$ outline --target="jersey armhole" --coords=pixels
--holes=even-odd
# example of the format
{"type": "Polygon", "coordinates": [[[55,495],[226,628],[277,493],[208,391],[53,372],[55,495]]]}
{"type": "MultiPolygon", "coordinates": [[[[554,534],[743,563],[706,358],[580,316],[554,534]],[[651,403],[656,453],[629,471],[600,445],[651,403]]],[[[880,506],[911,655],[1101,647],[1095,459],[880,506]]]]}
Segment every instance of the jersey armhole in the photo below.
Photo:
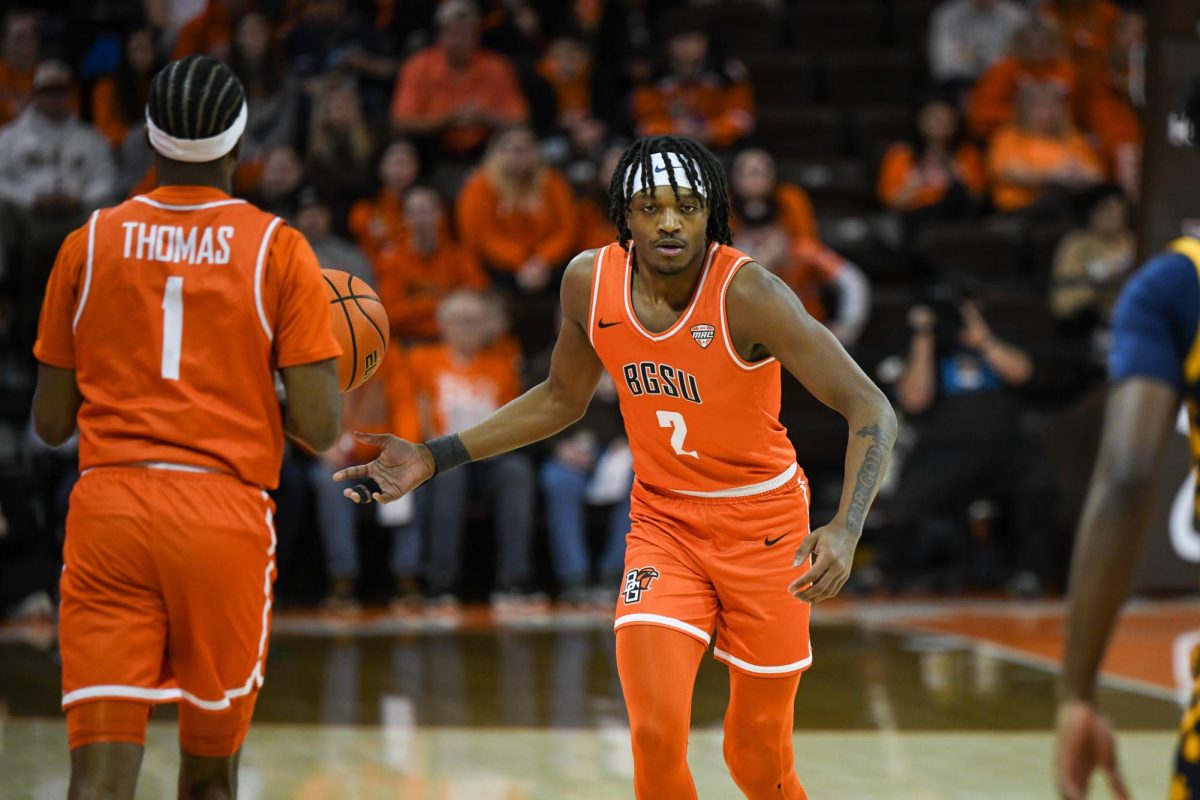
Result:
{"type": "Polygon", "coordinates": [[[734,364],[744,371],[755,371],[775,361],[776,357],[772,356],[757,362],[748,362],[738,354],[733,344],[730,328],[726,300],[729,287],[738,271],[747,263],[751,262],[753,258],[749,256],[742,256],[731,267],[721,287],[719,299],[721,336],[726,350],[734,364]]]}
{"type": "Polygon", "coordinates": [[[268,225],[262,239],[256,261],[254,280],[254,293],[255,305],[261,326],[268,341],[273,343],[273,329],[266,316],[263,299],[263,292],[266,263],[271,246],[275,238],[274,234],[282,222],[282,218],[274,217],[268,225]]]}
{"type": "Polygon", "coordinates": [[[75,331],[84,310],[92,282],[95,246],[95,230],[100,212],[99,208],[90,216],[87,228],[87,244],[84,271],[83,285],[80,291],[79,299],[72,320],[72,334],[75,331]]]}
{"type": "Polygon", "coordinates": [[[590,343],[595,347],[593,334],[596,323],[596,314],[600,293],[600,282],[603,263],[610,245],[597,251],[594,258],[593,273],[591,285],[591,294],[587,326],[587,336],[590,343]]]}

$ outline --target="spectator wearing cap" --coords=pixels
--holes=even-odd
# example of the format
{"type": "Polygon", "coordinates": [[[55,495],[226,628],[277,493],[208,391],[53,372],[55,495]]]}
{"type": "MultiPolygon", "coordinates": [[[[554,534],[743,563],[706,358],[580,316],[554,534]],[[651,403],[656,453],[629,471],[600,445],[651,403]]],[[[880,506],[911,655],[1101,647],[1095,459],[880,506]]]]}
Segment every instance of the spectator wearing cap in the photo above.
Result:
{"type": "Polygon", "coordinates": [[[23,317],[18,324],[22,335],[32,333],[45,284],[57,249],[65,235],[83,224],[90,211],[114,199],[117,174],[108,142],[90,125],[79,120],[73,112],[71,70],[60,61],[42,61],[34,72],[32,102],[15,120],[0,129],[0,201],[11,205],[16,213],[1,209],[0,252],[16,243],[21,263],[19,309],[23,317]]]}
{"type": "Polygon", "coordinates": [[[1057,30],[1043,21],[1034,19],[1014,33],[1009,55],[992,66],[980,79],[970,94],[967,105],[967,119],[971,134],[978,139],[986,139],[997,130],[1013,121],[1018,91],[1030,84],[1043,84],[1054,88],[1070,104],[1075,103],[1079,81],[1078,71],[1072,62],[1064,56],[1057,30]]]}
{"type": "Polygon", "coordinates": [[[636,90],[633,96],[633,115],[639,136],[675,134],[689,137],[711,147],[727,148],[753,132],[755,125],[755,111],[753,93],[745,66],[734,59],[719,67],[711,63],[708,34],[693,17],[676,19],[669,27],[670,32],[667,42],[668,68],[657,80],[636,90]]]}
{"type": "Polygon", "coordinates": [[[387,145],[379,157],[377,173],[380,189],[372,196],[358,200],[351,209],[349,220],[349,231],[369,258],[376,259],[386,245],[402,240],[407,232],[404,216],[405,193],[416,183],[421,170],[420,160],[415,146],[407,139],[397,138],[387,145]]]}
{"type": "Polygon", "coordinates": [[[501,127],[524,122],[530,113],[512,64],[501,55],[479,48],[480,16],[474,4],[465,0],[446,0],[437,10],[438,39],[436,44],[413,55],[400,69],[391,108],[392,125],[397,131],[411,137],[432,138],[441,152],[454,158],[467,159],[478,153],[492,132],[501,127]]]}
{"type": "Polygon", "coordinates": [[[5,15],[2,57],[0,57],[0,126],[4,125],[17,117],[27,104],[32,93],[33,73],[39,54],[39,31],[38,16],[33,11],[10,11],[5,15]]]}
{"type": "Polygon", "coordinates": [[[484,163],[465,184],[458,198],[457,213],[458,232],[463,241],[477,256],[500,286],[514,288],[527,295],[538,295],[552,287],[555,274],[564,266],[575,250],[578,223],[575,202],[570,186],[562,175],[543,163],[536,139],[527,127],[515,127],[495,135],[489,145],[484,163]]]}
{"type": "Polygon", "coordinates": [[[474,254],[454,240],[445,224],[442,203],[436,191],[429,187],[415,186],[403,195],[403,216],[404,234],[380,250],[375,262],[379,294],[388,312],[393,337],[405,343],[435,341],[438,335],[437,309],[443,299],[456,290],[466,289],[481,291],[488,287],[488,279],[474,254]]]}
{"type": "Polygon", "coordinates": [[[1007,54],[1013,34],[1029,19],[1029,13],[1023,6],[1011,0],[947,0],[936,8],[930,20],[929,45],[929,60],[931,76],[941,84],[970,84],[979,78],[983,73],[1007,54]]]}
{"type": "Polygon", "coordinates": [[[305,186],[297,193],[297,208],[292,223],[307,239],[313,250],[321,267],[325,269],[338,269],[349,273],[373,286],[375,282],[372,268],[362,251],[352,243],[336,235],[333,230],[333,213],[329,202],[316,186],[305,186]]]}

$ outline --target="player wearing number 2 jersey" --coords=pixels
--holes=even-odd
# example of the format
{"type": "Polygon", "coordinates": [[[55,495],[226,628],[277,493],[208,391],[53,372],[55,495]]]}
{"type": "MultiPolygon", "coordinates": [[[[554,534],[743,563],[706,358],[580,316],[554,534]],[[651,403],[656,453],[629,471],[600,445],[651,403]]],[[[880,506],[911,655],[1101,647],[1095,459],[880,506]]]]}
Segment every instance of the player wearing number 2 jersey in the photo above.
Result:
{"type": "Polygon", "coordinates": [[[277,484],[285,430],[317,449],[327,449],[336,439],[340,408],[335,358],[341,351],[331,332],[327,293],[312,248],[280,220],[228,195],[247,112],[241,83],[216,60],[193,56],[166,66],[150,84],[147,124],[161,186],[114,208],[99,210],[63,243],[47,288],[35,351],[40,366],[33,421],[41,438],[58,445],[78,427],[80,479],[72,493],[66,527],[60,630],[63,692],[72,762],[70,797],[133,798],[150,707],[158,702],[180,702],[181,797],[233,797],[238,756],[264,676],[274,565],[273,504],[264,492],[277,484]],[[290,403],[285,420],[276,394],[274,371],[279,370],[290,403]]]}
{"type": "Polygon", "coordinates": [[[895,416],[881,393],[781,281],[730,245],[728,192],[721,162],[687,138],[655,137],[637,141],[624,153],[609,190],[619,243],[575,257],[563,278],[563,322],[548,379],[474,427],[417,445],[390,436],[360,436],[383,449],[376,461],[338,473],[334,478],[361,482],[346,496],[391,502],[445,468],[494,456],[552,435],[581,417],[604,368],[616,381],[636,472],[625,571],[616,613],[617,661],[633,734],[635,792],[638,798],[696,798],[686,759],[692,688],[699,661],[715,633],[715,656],[730,665],[731,698],[726,717],[725,756],[734,780],[749,798],[805,798],[792,762],[792,707],[801,672],[813,661],[808,639],[809,603],[835,596],[847,578],[858,537],[894,440],[895,416]],[[786,368],[823,402],[843,414],[851,427],[842,502],[834,521],[809,534],[807,488],[779,416],[781,368],[786,368]]]}

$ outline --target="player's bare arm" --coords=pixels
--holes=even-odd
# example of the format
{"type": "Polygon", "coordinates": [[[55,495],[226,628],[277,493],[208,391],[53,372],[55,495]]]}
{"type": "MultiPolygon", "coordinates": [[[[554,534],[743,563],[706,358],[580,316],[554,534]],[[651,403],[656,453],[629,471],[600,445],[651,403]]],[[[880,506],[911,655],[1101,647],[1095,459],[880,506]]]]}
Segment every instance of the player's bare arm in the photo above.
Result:
{"type": "Polygon", "coordinates": [[[1096,680],[1100,664],[1119,611],[1128,594],[1136,565],[1149,529],[1155,484],[1165,444],[1179,408],[1179,394],[1172,385],[1148,378],[1131,378],[1117,385],[1109,394],[1099,455],[1079,524],[1069,578],[1069,612],[1065,664],[1059,688],[1058,749],[1056,756],[1056,778],[1062,798],[1083,800],[1091,772],[1098,768],[1105,772],[1117,797],[1129,796],[1117,768],[1114,737],[1106,720],[1099,715],[1095,703],[1096,680]]]}
{"type": "Polygon", "coordinates": [[[331,448],[339,437],[341,414],[341,394],[339,390],[337,359],[327,359],[322,361],[280,369],[280,373],[288,400],[285,422],[285,431],[315,451],[323,452],[331,448]]]}
{"type": "Polygon", "coordinates": [[[777,277],[754,262],[743,266],[731,283],[726,298],[731,333],[738,352],[748,362],[773,356],[822,403],[844,416],[850,429],[842,498],[837,515],[829,524],[811,533],[796,552],[796,565],[801,566],[815,553],[815,561],[788,588],[799,599],[815,603],[836,596],[849,577],[855,548],[863,529],[866,515],[877,493],[897,433],[896,415],[882,391],[868,378],[829,331],[809,315],[795,294],[777,277]]]}
{"type": "Polygon", "coordinates": [[[75,370],[39,364],[37,383],[33,400],[33,423],[36,434],[47,444],[56,447],[66,442],[76,430],[76,418],[83,399],[78,388],[75,370]]]}
{"type": "MultiPolygon", "coordinates": [[[[561,286],[562,326],[553,351],[550,372],[546,380],[530,389],[480,423],[442,440],[448,440],[463,451],[450,456],[459,462],[486,459],[550,437],[567,427],[583,416],[599,381],[602,365],[589,340],[586,329],[595,256],[595,251],[588,250],[576,256],[567,267],[561,286]]],[[[435,456],[428,445],[409,442],[388,434],[356,434],[359,441],[382,448],[379,457],[368,464],[348,468],[335,473],[334,480],[374,479],[380,489],[370,499],[389,503],[412,491],[435,474],[435,456]]],[[[357,503],[367,499],[348,487],[343,494],[357,503]]]]}

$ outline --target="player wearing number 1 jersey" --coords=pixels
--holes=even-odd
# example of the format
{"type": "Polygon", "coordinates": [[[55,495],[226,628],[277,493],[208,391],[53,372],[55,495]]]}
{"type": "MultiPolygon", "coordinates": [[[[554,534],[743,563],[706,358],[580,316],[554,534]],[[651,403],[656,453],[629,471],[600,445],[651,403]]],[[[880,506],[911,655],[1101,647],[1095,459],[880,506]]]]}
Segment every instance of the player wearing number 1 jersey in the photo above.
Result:
{"type": "Polygon", "coordinates": [[[808,636],[809,603],[835,596],[848,577],[853,553],[894,439],[896,418],[884,397],[784,283],[730,245],[728,193],[723,168],[710,152],[686,138],[656,137],[636,141],[624,154],[611,184],[611,211],[619,243],[578,255],[566,270],[561,294],[563,322],[548,379],[474,427],[417,445],[387,435],[359,437],[384,448],[375,462],[339,472],[334,478],[360,481],[346,496],[392,501],[444,469],[506,452],[554,434],[582,416],[603,368],[615,378],[636,472],[624,578],[616,610],[617,662],[632,728],[636,797],[678,800],[697,797],[686,761],[692,689],[700,659],[715,635],[714,656],[730,666],[731,698],[726,717],[725,757],[734,780],[750,799],[806,797],[792,762],[792,707],[800,675],[813,661],[808,636]],[[850,426],[842,503],[833,522],[809,533],[807,486],[779,417],[781,368],[793,374],[821,401],[843,414],[850,426]]]}
{"type": "Polygon", "coordinates": [[[274,568],[273,505],[265,492],[278,482],[285,431],[324,451],[337,437],[340,409],[335,358],[341,351],[331,331],[327,291],[311,247],[281,220],[229,195],[247,110],[242,85],[227,67],[212,59],[193,56],[166,66],[151,82],[146,113],[149,142],[155,150],[159,188],[113,208],[99,210],[64,242],[48,284],[34,352],[40,364],[34,411],[35,430],[50,444],[61,444],[78,426],[80,479],[72,492],[66,530],[60,623],[63,695],[72,765],[69,798],[133,798],[149,712],[155,702],[179,702],[180,797],[224,798],[235,795],[237,758],[264,676],[274,568]],[[276,396],[274,372],[278,370],[290,401],[285,419],[276,396]]]}

